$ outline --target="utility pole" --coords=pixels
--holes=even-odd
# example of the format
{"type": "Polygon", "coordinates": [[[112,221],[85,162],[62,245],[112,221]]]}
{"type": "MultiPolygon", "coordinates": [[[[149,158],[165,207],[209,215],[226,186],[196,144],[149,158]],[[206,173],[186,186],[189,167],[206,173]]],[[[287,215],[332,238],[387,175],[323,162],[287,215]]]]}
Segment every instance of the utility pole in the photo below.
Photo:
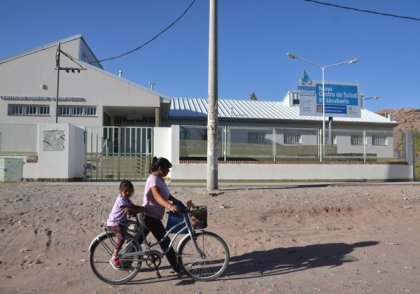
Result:
{"type": "Polygon", "coordinates": [[[60,72],[60,59],[61,47],[61,43],[59,42],[57,46],[56,57],[56,63],[57,77],[56,96],[56,115],[55,122],[58,123],[59,109],[59,104],[58,106],[59,100],[59,90],[60,72]]]}
{"type": "Polygon", "coordinates": [[[56,61],[56,66],[55,70],[57,70],[57,78],[56,99],[56,123],[58,123],[59,109],[59,99],[60,77],[60,70],[64,70],[68,73],[72,72],[73,73],[77,72],[78,74],[82,70],[87,70],[83,66],[76,61],[72,56],[65,52],[61,50],[61,45],[60,41],[57,45],[56,56],[55,55],[56,61]],[[61,67],[61,54],[65,55],[65,56],[78,66],[79,67],[61,67]]]}
{"type": "Polygon", "coordinates": [[[207,192],[218,189],[218,150],[217,145],[218,141],[217,137],[218,123],[218,50],[217,21],[217,0],[210,0],[209,19],[209,53],[208,76],[208,111],[207,134],[207,192]]]}

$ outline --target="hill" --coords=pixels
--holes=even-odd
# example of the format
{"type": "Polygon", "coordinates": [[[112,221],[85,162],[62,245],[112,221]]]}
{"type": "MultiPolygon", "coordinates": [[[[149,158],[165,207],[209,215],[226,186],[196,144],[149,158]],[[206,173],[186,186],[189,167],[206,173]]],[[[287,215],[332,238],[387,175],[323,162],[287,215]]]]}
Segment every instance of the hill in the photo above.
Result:
{"type": "Polygon", "coordinates": [[[393,130],[399,131],[403,131],[415,129],[420,131],[420,109],[406,108],[400,109],[384,109],[377,112],[379,114],[383,116],[390,115],[392,119],[398,122],[398,126],[393,130]]]}
{"type": "MultiPolygon", "coordinates": [[[[386,116],[390,115],[392,120],[398,122],[398,125],[393,129],[394,137],[394,148],[402,150],[402,132],[416,129],[418,135],[420,131],[420,108],[415,109],[413,108],[402,108],[400,109],[384,109],[377,112],[379,115],[386,116]]],[[[418,143],[418,141],[416,145],[420,143],[418,143]]]]}

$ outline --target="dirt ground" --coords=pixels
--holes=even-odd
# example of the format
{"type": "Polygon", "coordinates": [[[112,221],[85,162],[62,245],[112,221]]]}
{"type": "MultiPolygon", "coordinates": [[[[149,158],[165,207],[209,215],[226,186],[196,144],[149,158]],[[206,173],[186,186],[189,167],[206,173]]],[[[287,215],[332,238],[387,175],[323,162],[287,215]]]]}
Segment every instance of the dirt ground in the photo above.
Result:
{"type": "MultiPolygon", "coordinates": [[[[101,232],[100,224],[106,219],[115,199],[118,183],[57,183],[23,182],[19,183],[0,183],[0,270],[0,293],[227,293],[420,293],[420,185],[412,183],[372,184],[300,184],[266,185],[222,185],[217,196],[208,196],[204,187],[171,184],[170,188],[175,197],[185,201],[191,199],[198,205],[207,205],[209,213],[207,230],[215,232],[224,238],[230,249],[230,264],[225,274],[214,282],[195,282],[186,277],[178,277],[171,274],[166,260],[161,264],[161,280],[149,269],[142,270],[131,283],[119,286],[111,286],[98,280],[90,270],[88,259],[88,247],[94,236],[101,232]]],[[[136,182],[135,202],[139,203],[143,193],[143,182],[136,182]]]]}

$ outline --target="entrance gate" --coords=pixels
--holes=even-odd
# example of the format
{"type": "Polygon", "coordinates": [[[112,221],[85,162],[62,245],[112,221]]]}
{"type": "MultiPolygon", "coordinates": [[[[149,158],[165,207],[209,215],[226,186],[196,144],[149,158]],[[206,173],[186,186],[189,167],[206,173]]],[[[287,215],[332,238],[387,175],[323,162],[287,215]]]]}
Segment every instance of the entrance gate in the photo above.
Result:
{"type": "Polygon", "coordinates": [[[85,171],[85,180],[90,181],[117,180],[143,180],[147,178],[149,172],[152,154],[153,143],[153,129],[150,127],[121,127],[108,126],[104,127],[86,127],[86,135],[87,145],[86,155],[87,161],[85,171]]]}

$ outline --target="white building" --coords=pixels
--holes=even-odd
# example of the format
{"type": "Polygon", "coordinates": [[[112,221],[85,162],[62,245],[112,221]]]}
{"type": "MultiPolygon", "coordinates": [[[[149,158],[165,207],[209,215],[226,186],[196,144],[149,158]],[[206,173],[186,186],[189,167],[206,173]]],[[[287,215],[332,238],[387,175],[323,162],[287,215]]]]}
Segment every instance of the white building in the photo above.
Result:
{"type": "MultiPolygon", "coordinates": [[[[56,151],[62,148],[72,148],[70,142],[60,142],[61,145],[47,146],[45,141],[67,134],[79,133],[70,126],[54,130],[54,125],[68,124],[85,129],[84,140],[86,155],[84,176],[88,168],[91,178],[112,179],[130,176],[130,172],[122,171],[120,166],[128,166],[132,171],[137,169],[135,161],[140,160],[141,171],[139,178],[144,177],[151,156],[169,152],[175,141],[180,145],[173,160],[176,164],[181,159],[206,157],[205,144],[207,113],[207,99],[170,98],[105,71],[81,35],[77,35],[4,59],[0,60],[0,156],[26,156],[26,163],[37,163],[40,158],[54,158],[39,153],[56,151]],[[168,132],[152,128],[179,126],[168,132]],[[197,143],[196,151],[191,149],[187,142],[197,143]],[[160,138],[152,137],[155,133],[163,134],[160,138]],[[153,144],[158,138],[161,144],[153,144]]],[[[318,156],[322,117],[300,115],[295,92],[290,90],[282,101],[219,100],[220,156],[222,160],[250,158],[268,158],[318,156]],[[249,147],[255,154],[250,157],[243,145],[249,147]]],[[[393,156],[393,146],[392,129],[397,123],[363,108],[359,118],[335,117],[331,129],[332,136],[326,151],[334,155],[366,155],[389,158],[393,156]]],[[[25,168],[39,174],[41,168],[33,166],[25,168]]],[[[51,178],[50,174],[27,176],[37,178],[51,178]]],[[[70,152],[72,158],[78,156],[70,152]]],[[[193,171],[194,176],[200,176],[193,171]]]]}
{"type": "MultiPolygon", "coordinates": [[[[218,101],[219,126],[233,130],[227,133],[229,142],[269,145],[275,144],[290,147],[295,149],[300,146],[317,146],[319,132],[322,128],[322,118],[317,116],[308,116],[300,115],[296,92],[290,90],[282,101],[221,100],[218,101]]],[[[332,140],[328,145],[334,146],[334,153],[343,155],[360,154],[364,151],[377,157],[393,157],[393,135],[392,130],[396,123],[387,118],[365,109],[361,109],[361,118],[340,117],[334,118],[331,126],[332,140]]],[[[192,125],[206,126],[207,110],[207,99],[173,98],[171,102],[170,117],[170,123],[183,126],[192,125]]],[[[202,131],[195,129],[195,139],[201,135],[202,131]]],[[[191,128],[187,131],[191,134],[191,128]]],[[[327,137],[329,133],[327,128],[327,137]]]]}
{"type": "Polygon", "coordinates": [[[69,123],[81,126],[103,126],[129,124],[131,120],[136,124],[152,126],[158,126],[160,122],[161,112],[166,103],[166,110],[169,106],[169,100],[160,94],[105,71],[100,64],[81,35],[77,35],[72,37],[50,44],[29,51],[0,61],[0,124],[25,124],[48,123],[69,123]],[[58,71],[57,56],[61,62],[58,71]],[[58,46],[60,42],[60,54],[58,54],[58,46]]]}

